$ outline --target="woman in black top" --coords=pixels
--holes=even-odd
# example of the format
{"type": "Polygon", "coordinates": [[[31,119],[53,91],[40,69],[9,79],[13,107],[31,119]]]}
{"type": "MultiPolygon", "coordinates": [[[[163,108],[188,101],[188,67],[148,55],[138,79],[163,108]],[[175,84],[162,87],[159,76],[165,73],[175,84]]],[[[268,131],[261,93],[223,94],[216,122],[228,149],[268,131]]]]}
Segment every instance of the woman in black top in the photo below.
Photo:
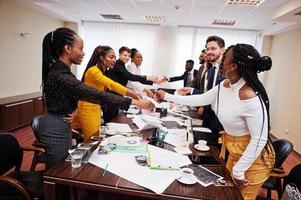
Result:
{"type": "Polygon", "coordinates": [[[41,135],[41,140],[46,146],[45,152],[47,167],[51,166],[63,159],[68,155],[68,151],[71,147],[71,131],[69,125],[62,119],[76,109],[78,100],[82,100],[103,105],[108,104],[112,104],[121,109],[127,110],[131,103],[143,109],[153,110],[154,106],[151,102],[126,98],[112,94],[101,92],[91,87],[86,86],[73,75],[70,70],[71,64],[80,64],[84,56],[82,39],[73,30],[66,28],[59,28],[49,33],[44,37],[43,44],[42,82],[43,96],[46,100],[47,112],[43,118],[39,128],[41,135]]]}

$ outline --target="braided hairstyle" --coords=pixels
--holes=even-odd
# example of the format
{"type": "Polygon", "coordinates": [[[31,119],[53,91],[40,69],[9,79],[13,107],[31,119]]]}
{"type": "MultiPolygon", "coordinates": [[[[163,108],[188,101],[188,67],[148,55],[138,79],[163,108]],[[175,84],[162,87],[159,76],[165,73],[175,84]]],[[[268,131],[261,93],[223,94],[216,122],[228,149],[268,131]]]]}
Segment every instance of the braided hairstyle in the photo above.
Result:
{"type": "MultiPolygon", "coordinates": [[[[260,139],[263,132],[265,118],[263,104],[265,105],[267,113],[268,121],[268,140],[269,138],[270,124],[269,105],[269,101],[268,96],[265,89],[263,85],[260,81],[258,77],[257,73],[265,71],[270,70],[272,65],[272,61],[270,57],[266,56],[261,56],[257,50],[253,46],[246,44],[236,44],[228,47],[224,53],[222,58],[221,65],[223,65],[226,54],[232,49],[232,62],[238,65],[239,72],[244,79],[247,83],[256,93],[260,101],[262,109],[263,119],[260,137],[260,139]]],[[[218,94],[218,103],[219,101],[219,93],[220,85],[219,83],[218,94]]],[[[259,143],[259,138],[255,152],[256,151],[259,143]]],[[[218,104],[217,106],[217,113],[218,111],[218,104]]]]}
{"type": "Polygon", "coordinates": [[[50,32],[44,37],[42,47],[42,85],[41,85],[43,93],[44,93],[44,86],[49,72],[52,66],[64,52],[64,45],[68,45],[72,46],[74,44],[77,34],[77,33],[72,30],[68,28],[62,27],[50,32]]]}
{"type": "MultiPolygon", "coordinates": [[[[111,47],[107,46],[102,46],[100,45],[95,48],[91,57],[84,72],[82,78],[83,83],[84,81],[85,75],[89,68],[90,68],[96,65],[101,66],[103,65],[104,60],[103,60],[106,55],[107,55],[109,51],[114,50],[111,47]]],[[[102,68],[99,69],[102,70],[102,68]]]]}
{"type": "Polygon", "coordinates": [[[241,75],[245,79],[248,84],[256,93],[265,105],[267,111],[268,121],[268,132],[270,131],[270,127],[269,104],[269,99],[265,89],[263,85],[259,79],[257,73],[270,70],[272,65],[272,61],[270,57],[266,56],[261,56],[257,50],[252,46],[247,44],[236,44],[238,45],[234,45],[232,49],[233,53],[233,60],[232,62],[237,64],[241,75]]]}

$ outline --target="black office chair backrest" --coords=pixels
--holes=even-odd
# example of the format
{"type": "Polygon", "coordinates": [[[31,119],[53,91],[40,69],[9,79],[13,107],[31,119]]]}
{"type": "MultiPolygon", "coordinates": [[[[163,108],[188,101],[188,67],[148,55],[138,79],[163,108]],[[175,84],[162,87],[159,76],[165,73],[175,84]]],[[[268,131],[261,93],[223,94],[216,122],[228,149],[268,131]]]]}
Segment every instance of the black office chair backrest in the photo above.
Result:
{"type": "Polygon", "coordinates": [[[36,140],[40,142],[40,138],[39,129],[40,122],[43,116],[44,115],[37,115],[39,116],[35,116],[32,121],[31,126],[35,136],[36,140]]]}
{"type": "Polygon", "coordinates": [[[298,190],[301,191],[301,164],[299,164],[292,168],[292,169],[289,173],[287,177],[285,177],[284,182],[284,187],[283,187],[284,189],[287,184],[295,184],[293,185],[297,186],[298,190]]]}
{"type": "Polygon", "coordinates": [[[274,167],[277,168],[281,168],[282,165],[292,150],[293,149],[293,145],[290,141],[283,139],[277,139],[272,143],[275,151],[276,158],[274,167]]]}
{"type": "Polygon", "coordinates": [[[0,175],[4,174],[6,172],[12,168],[13,168],[14,166],[16,171],[20,171],[20,169],[23,157],[23,150],[21,149],[17,140],[14,136],[8,133],[0,133],[0,175]]]}

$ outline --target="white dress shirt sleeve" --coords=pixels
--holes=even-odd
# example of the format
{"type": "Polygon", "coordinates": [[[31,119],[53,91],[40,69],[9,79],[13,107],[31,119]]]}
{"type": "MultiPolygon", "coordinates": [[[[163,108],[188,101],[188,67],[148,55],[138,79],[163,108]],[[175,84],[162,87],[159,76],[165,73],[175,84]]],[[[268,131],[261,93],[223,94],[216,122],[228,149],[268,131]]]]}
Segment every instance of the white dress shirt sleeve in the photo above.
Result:
{"type": "MultiPolygon", "coordinates": [[[[193,95],[187,96],[173,95],[166,93],[165,96],[164,100],[173,102],[179,104],[189,106],[203,106],[213,104],[217,98],[218,86],[217,86],[212,89],[200,95],[193,95]]],[[[222,84],[223,86],[222,82],[220,87],[223,87],[222,84]]]]}

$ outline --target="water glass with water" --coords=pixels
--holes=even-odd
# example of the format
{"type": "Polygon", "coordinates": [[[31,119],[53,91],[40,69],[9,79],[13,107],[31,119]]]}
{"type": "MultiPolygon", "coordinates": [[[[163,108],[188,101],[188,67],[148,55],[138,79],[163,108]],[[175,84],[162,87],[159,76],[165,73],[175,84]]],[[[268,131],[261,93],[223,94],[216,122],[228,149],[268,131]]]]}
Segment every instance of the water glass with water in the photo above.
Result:
{"type": "Polygon", "coordinates": [[[101,126],[99,129],[99,137],[102,141],[106,136],[106,135],[108,132],[108,126],[101,126]]]}
{"type": "Polygon", "coordinates": [[[81,165],[82,158],[83,156],[82,152],[76,151],[75,151],[70,154],[71,156],[71,163],[73,168],[79,168],[81,165]]]}

